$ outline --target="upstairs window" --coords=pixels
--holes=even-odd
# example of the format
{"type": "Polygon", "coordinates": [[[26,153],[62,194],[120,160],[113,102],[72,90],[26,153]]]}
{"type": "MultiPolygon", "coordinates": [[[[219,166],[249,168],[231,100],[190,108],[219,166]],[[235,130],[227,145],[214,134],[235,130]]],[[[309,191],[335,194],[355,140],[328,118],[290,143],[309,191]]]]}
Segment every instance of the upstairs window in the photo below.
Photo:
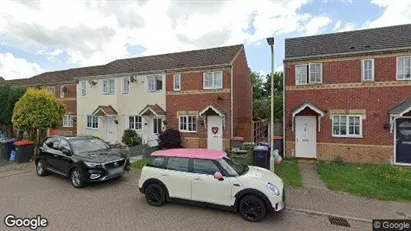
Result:
{"type": "Polygon", "coordinates": [[[320,63],[315,63],[311,64],[306,64],[296,65],[295,67],[296,85],[302,85],[309,84],[322,83],[322,64],[320,63]]]}
{"type": "Polygon", "coordinates": [[[64,98],[65,96],[64,88],[65,90],[64,86],[61,86],[60,89],[60,98],[64,98]]]}
{"type": "Polygon", "coordinates": [[[109,79],[111,80],[103,80],[103,95],[114,95],[115,93],[115,80],[113,79],[109,79]]]}
{"type": "Polygon", "coordinates": [[[203,76],[203,89],[221,89],[223,86],[223,72],[221,71],[218,71],[214,72],[205,72],[203,76]]]}
{"type": "Polygon", "coordinates": [[[173,85],[174,91],[180,91],[181,89],[181,75],[179,74],[175,74],[173,78],[173,85]]]}
{"type": "Polygon", "coordinates": [[[55,94],[55,87],[49,87],[48,86],[47,91],[54,96],[55,94]]]}
{"type": "Polygon", "coordinates": [[[335,137],[362,137],[362,117],[359,115],[334,115],[332,119],[332,129],[333,133],[331,134],[335,137]]]}
{"type": "Polygon", "coordinates": [[[411,80],[411,56],[405,56],[403,57],[397,57],[397,80],[411,80]]]}
{"type": "Polygon", "coordinates": [[[86,96],[87,92],[87,82],[85,81],[81,81],[80,84],[80,92],[81,96],[86,96]]]}
{"type": "Polygon", "coordinates": [[[152,76],[147,76],[147,91],[150,92],[161,92],[163,88],[163,77],[160,75],[156,75],[152,76]]]}
{"type": "Polygon", "coordinates": [[[129,92],[130,85],[130,81],[128,77],[127,78],[123,78],[122,81],[122,94],[128,94],[129,92]]]}
{"type": "Polygon", "coordinates": [[[362,80],[365,81],[373,81],[374,79],[374,60],[372,59],[366,59],[362,60],[362,80]]]}

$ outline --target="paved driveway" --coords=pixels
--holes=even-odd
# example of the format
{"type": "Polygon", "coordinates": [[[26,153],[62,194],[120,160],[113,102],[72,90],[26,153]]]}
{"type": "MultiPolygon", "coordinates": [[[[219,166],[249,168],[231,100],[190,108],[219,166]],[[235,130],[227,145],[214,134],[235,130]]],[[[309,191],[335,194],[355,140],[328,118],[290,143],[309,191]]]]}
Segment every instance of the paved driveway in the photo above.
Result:
{"type": "Polygon", "coordinates": [[[69,180],[55,175],[51,175],[44,177],[38,177],[35,172],[34,167],[30,170],[25,172],[0,172],[0,217],[2,222],[0,230],[12,230],[4,225],[3,219],[8,214],[12,213],[19,217],[34,217],[39,214],[49,220],[49,226],[38,230],[169,230],[285,230],[370,230],[372,225],[360,222],[350,222],[352,228],[345,228],[331,225],[326,217],[310,215],[289,210],[284,213],[282,217],[276,217],[272,216],[260,223],[252,223],[244,221],[238,214],[206,208],[177,204],[168,204],[162,207],[152,207],[147,204],[143,195],[139,194],[137,183],[139,174],[139,170],[133,170],[121,180],[92,185],[79,190],[72,187],[69,180]]]}

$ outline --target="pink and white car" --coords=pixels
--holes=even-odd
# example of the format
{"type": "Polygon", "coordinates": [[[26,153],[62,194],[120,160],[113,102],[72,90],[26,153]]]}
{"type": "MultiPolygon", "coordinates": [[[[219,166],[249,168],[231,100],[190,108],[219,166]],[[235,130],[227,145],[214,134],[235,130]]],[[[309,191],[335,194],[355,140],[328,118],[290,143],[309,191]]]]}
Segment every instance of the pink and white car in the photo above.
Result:
{"type": "Polygon", "coordinates": [[[283,181],[278,176],[266,169],[258,167],[242,165],[234,162],[229,158],[225,152],[205,149],[171,149],[167,150],[156,151],[152,154],[149,163],[142,170],[139,182],[139,188],[141,193],[145,194],[146,199],[149,204],[155,206],[161,206],[167,202],[178,201],[227,209],[240,213],[245,220],[254,222],[262,220],[269,212],[273,212],[278,213],[283,211],[285,207],[285,197],[283,181]]]}

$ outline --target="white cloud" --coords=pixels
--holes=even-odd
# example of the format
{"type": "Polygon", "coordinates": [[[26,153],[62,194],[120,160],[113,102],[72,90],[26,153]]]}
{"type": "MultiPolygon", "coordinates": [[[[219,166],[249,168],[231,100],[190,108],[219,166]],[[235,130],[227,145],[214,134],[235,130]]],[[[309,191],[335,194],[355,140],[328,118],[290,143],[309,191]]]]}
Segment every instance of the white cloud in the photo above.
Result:
{"type": "Polygon", "coordinates": [[[295,0],[281,1],[261,0],[256,4],[248,0],[237,0],[234,4],[233,0],[215,1],[180,1],[174,0],[124,1],[120,3],[106,0],[100,1],[93,0],[87,1],[58,1],[46,0],[33,2],[29,1],[5,1],[0,1],[0,25],[7,33],[4,37],[5,45],[14,47],[52,59],[56,58],[75,66],[85,66],[105,63],[115,59],[137,55],[128,53],[128,48],[134,46],[142,46],[144,55],[148,55],[241,43],[257,42],[267,37],[304,30],[310,33],[316,33],[329,23],[328,17],[299,13],[299,9],[310,0],[295,0]]]}
{"type": "Polygon", "coordinates": [[[340,29],[341,27],[341,20],[338,20],[333,29],[333,31],[336,31],[340,29]]]}
{"type": "Polygon", "coordinates": [[[335,31],[337,32],[341,32],[350,31],[355,29],[359,29],[355,27],[357,26],[356,25],[352,23],[347,23],[345,24],[337,30],[335,31]]]}
{"type": "Polygon", "coordinates": [[[371,3],[385,9],[384,10],[383,14],[378,18],[372,21],[366,23],[365,27],[368,28],[380,27],[393,25],[411,23],[411,1],[407,0],[371,0],[371,3]]]}
{"type": "Polygon", "coordinates": [[[279,67],[275,68],[275,72],[279,72],[284,70],[284,66],[277,66],[279,67]]]}
{"type": "Polygon", "coordinates": [[[311,35],[318,34],[325,27],[333,21],[328,17],[326,16],[317,16],[319,17],[314,17],[309,20],[305,26],[304,31],[305,29],[305,35],[311,35]]]}
{"type": "Polygon", "coordinates": [[[26,59],[20,58],[15,57],[13,54],[9,53],[0,53],[0,76],[2,76],[7,79],[11,79],[26,78],[40,73],[44,71],[38,64],[27,61],[26,59]]]}

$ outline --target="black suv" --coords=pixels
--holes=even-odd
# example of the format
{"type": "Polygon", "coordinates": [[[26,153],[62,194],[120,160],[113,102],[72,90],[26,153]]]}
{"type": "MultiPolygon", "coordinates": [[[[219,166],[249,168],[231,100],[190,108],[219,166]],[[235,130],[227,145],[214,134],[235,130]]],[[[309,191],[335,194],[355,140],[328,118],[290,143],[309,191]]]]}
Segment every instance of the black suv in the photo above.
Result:
{"type": "Polygon", "coordinates": [[[129,171],[130,167],[130,163],[128,157],[120,152],[120,149],[110,147],[106,142],[99,138],[91,136],[77,136],[73,137],[54,136],[47,137],[44,143],[40,148],[39,156],[35,156],[36,171],[39,176],[44,176],[50,172],[59,174],[70,178],[73,186],[77,188],[83,187],[90,182],[98,182],[122,176],[125,171],[129,171]]]}

